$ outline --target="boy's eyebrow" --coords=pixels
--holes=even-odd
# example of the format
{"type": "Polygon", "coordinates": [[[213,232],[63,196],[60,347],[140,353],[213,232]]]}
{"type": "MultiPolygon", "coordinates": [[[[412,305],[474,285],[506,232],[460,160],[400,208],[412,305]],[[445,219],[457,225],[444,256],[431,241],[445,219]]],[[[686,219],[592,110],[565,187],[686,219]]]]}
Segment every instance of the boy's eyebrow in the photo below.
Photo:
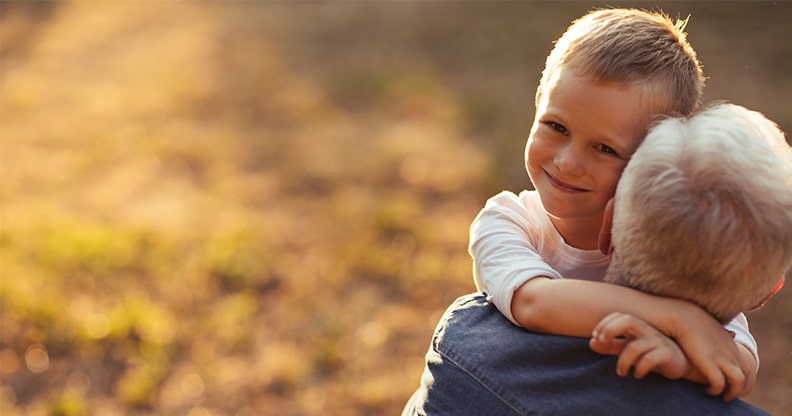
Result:
{"type": "Polygon", "coordinates": [[[549,118],[558,119],[560,120],[564,118],[551,110],[549,106],[542,112],[537,114],[537,119],[542,120],[549,118]]]}

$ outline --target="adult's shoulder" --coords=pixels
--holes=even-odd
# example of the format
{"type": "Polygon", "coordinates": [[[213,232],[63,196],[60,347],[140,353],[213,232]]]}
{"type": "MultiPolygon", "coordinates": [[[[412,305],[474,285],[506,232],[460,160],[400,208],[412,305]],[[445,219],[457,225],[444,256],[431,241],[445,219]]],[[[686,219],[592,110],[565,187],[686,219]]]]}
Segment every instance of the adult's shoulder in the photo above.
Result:
{"type": "Polygon", "coordinates": [[[681,380],[669,380],[653,373],[642,380],[617,376],[615,372],[616,358],[598,354],[590,350],[587,339],[533,333],[513,325],[482,294],[471,294],[459,298],[449,307],[438,326],[432,347],[448,364],[460,368],[473,381],[491,393],[493,398],[524,414],[552,415],[558,414],[616,415],[627,414],[662,415],[674,414],[767,416],[766,412],[741,401],[726,403],[719,398],[707,395],[704,386],[681,380]]]}

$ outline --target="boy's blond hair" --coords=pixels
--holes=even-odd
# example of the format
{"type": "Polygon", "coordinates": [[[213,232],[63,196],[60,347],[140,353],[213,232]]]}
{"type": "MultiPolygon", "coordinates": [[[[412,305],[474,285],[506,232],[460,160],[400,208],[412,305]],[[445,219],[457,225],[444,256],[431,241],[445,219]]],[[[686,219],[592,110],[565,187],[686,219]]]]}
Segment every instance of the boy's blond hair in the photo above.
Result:
{"type": "Polygon", "coordinates": [[[653,127],[626,167],[616,191],[612,231],[613,254],[605,280],[659,295],[685,299],[697,304],[725,323],[737,314],[761,303],[792,265],[792,150],[776,125],[761,114],[733,104],[717,104],[687,119],[679,118],[662,120],[653,127]]]}
{"type": "Polygon", "coordinates": [[[628,86],[639,85],[643,86],[643,98],[655,114],[690,115],[700,103],[704,82],[701,66],[693,49],[687,41],[684,29],[688,20],[673,22],[666,14],[633,9],[604,9],[593,11],[576,20],[556,42],[555,46],[547,58],[541,81],[537,90],[536,100],[537,104],[543,90],[548,89],[562,69],[569,69],[578,75],[591,77],[594,82],[622,84],[628,86]]]}

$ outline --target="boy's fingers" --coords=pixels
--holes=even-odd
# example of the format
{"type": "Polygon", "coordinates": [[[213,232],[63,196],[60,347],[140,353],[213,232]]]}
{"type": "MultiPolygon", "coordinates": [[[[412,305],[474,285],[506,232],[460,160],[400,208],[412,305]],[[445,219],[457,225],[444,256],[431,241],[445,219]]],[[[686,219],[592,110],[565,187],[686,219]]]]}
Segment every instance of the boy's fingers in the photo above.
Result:
{"type": "Polygon", "coordinates": [[[723,400],[727,402],[729,402],[735,399],[739,396],[740,391],[733,391],[732,387],[733,386],[729,385],[726,391],[723,395],[723,400]]]}
{"type": "Polygon", "coordinates": [[[632,342],[624,349],[632,348],[636,351],[634,360],[632,364],[634,368],[633,372],[633,376],[638,379],[642,379],[649,373],[657,370],[658,367],[669,360],[668,350],[662,349],[662,343],[656,338],[640,338],[632,342]]]}
{"type": "Polygon", "coordinates": [[[641,356],[639,361],[635,364],[634,373],[634,377],[638,379],[642,379],[647,374],[656,368],[659,363],[663,361],[661,354],[663,353],[656,349],[652,349],[646,353],[641,356]]]}
{"type": "Polygon", "coordinates": [[[711,369],[708,371],[701,369],[700,370],[704,375],[709,385],[707,392],[709,394],[715,396],[721,395],[725,388],[725,378],[722,372],[716,368],[717,369],[711,369]]]}
{"type": "Polygon", "coordinates": [[[708,394],[715,396],[722,395],[725,401],[730,401],[738,397],[744,387],[746,378],[739,365],[733,364],[728,364],[720,367],[711,368],[706,371],[700,368],[700,370],[704,375],[709,383],[708,394]]]}
{"type": "Polygon", "coordinates": [[[601,319],[595,327],[591,335],[595,338],[601,337],[606,331],[609,332],[608,329],[610,328],[614,321],[618,320],[622,314],[618,313],[619,312],[614,312],[601,319]]]}
{"type": "Polygon", "coordinates": [[[614,338],[605,340],[601,340],[596,338],[589,339],[589,345],[592,350],[600,354],[607,355],[619,355],[622,351],[628,340],[618,338],[614,338]]]}
{"type": "Polygon", "coordinates": [[[737,398],[743,390],[745,386],[746,378],[741,368],[737,365],[727,365],[724,370],[726,377],[728,383],[723,397],[725,401],[730,401],[737,398]]]}
{"type": "Polygon", "coordinates": [[[619,356],[617,363],[617,374],[621,376],[626,376],[629,372],[630,368],[637,364],[649,349],[649,346],[641,340],[637,340],[627,343],[627,344],[619,356]]]}
{"type": "Polygon", "coordinates": [[[619,313],[612,313],[602,320],[595,330],[595,337],[601,340],[605,340],[620,337],[633,338],[636,336],[631,334],[634,333],[635,321],[632,316],[619,313]]]}

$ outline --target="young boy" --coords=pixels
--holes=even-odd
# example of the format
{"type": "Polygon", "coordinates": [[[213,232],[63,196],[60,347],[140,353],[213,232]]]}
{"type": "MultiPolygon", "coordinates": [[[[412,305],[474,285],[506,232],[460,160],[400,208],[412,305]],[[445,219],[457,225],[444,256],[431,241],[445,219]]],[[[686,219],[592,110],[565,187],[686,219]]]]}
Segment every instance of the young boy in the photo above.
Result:
{"type": "MultiPolygon", "coordinates": [[[[718,104],[687,119],[667,119],[654,126],[631,159],[619,183],[613,203],[608,205],[599,247],[612,256],[605,281],[656,295],[685,300],[679,307],[691,309],[691,314],[700,313],[695,304],[722,323],[728,322],[741,312],[758,308],[783,285],[784,274],[792,265],[792,151],[778,127],[761,114],[736,105],[718,104]]],[[[671,378],[685,377],[703,382],[677,345],[640,319],[628,314],[614,313],[602,320],[594,330],[590,345],[596,352],[619,355],[618,374],[625,375],[630,367],[635,367],[635,374],[639,379],[652,370],[671,378]]],[[[715,324],[716,334],[723,336],[715,324]]]]}
{"type": "Polygon", "coordinates": [[[524,191],[518,196],[506,191],[490,199],[472,224],[469,251],[474,260],[474,277],[477,285],[507,318],[518,325],[539,332],[588,337],[596,324],[610,312],[626,312],[643,319],[677,340],[710,385],[710,394],[721,394],[727,386],[726,399],[750,391],[757,366],[756,345],[741,314],[726,327],[737,334],[735,338],[682,336],[679,332],[698,325],[697,333],[712,335],[713,318],[685,321],[675,310],[670,311],[664,299],[621,287],[602,283],[609,258],[596,249],[606,204],[613,197],[620,174],[644,137],[651,122],[659,115],[690,115],[699,104],[704,80],[696,54],[685,39],[684,22],[674,24],[666,15],[630,9],[608,9],[591,12],[574,22],[556,44],[548,58],[536,96],[536,116],[526,148],[526,167],[536,191],[524,191]]]}

